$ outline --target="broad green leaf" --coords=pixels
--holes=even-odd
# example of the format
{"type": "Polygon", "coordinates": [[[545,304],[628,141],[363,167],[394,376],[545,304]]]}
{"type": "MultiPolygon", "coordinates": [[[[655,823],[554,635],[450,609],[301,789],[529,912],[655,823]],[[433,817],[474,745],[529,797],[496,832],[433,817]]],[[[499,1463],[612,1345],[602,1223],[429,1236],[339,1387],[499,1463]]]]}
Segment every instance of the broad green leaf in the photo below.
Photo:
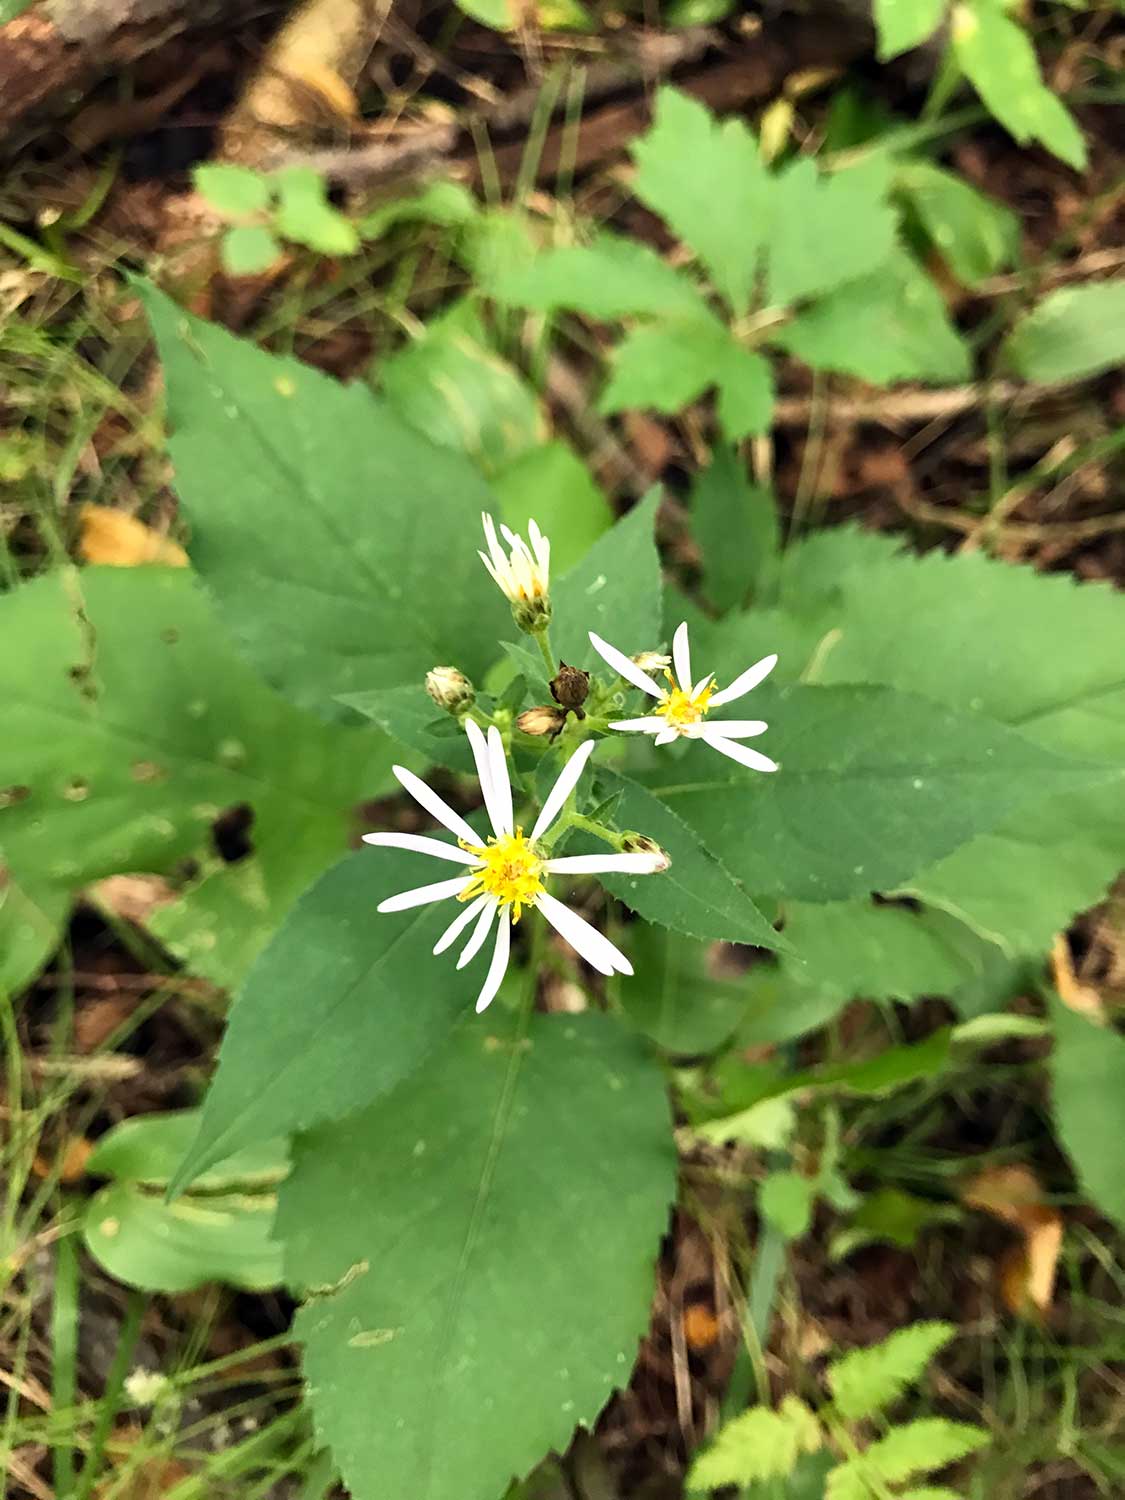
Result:
{"type": "Polygon", "coordinates": [[[267,1143],[227,1159],[199,1180],[197,1193],[168,1205],[160,1191],[179,1164],[199,1122],[197,1110],[137,1117],[124,1122],[102,1137],[86,1164],[88,1174],[116,1179],[87,1203],[82,1227],[88,1249],[109,1273],[129,1285],[168,1292],[186,1291],[212,1280],[258,1290],[276,1286],[282,1281],[281,1249],[272,1239],[277,1186],[288,1170],[288,1153],[283,1142],[267,1143]]]}
{"type": "Polygon", "coordinates": [[[379,206],[356,223],[357,232],[365,240],[377,239],[399,223],[424,222],[455,229],[471,222],[479,212],[478,204],[470,191],[461,184],[453,181],[439,180],[428,184],[416,194],[398,197],[379,206]]]}
{"type": "Polygon", "coordinates": [[[263,212],[269,206],[272,196],[271,182],[266,176],[248,167],[232,163],[198,163],[192,170],[193,187],[224,217],[235,219],[263,212]]]}
{"type": "Polygon", "coordinates": [[[877,1345],[855,1350],[831,1363],[828,1368],[828,1379],[836,1408],[845,1421],[855,1422],[872,1416],[902,1397],[908,1386],[919,1382],[932,1358],[956,1335],[956,1327],[946,1322],[924,1321],[897,1330],[877,1345]]]}
{"type": "Polygon", "coordinates": [[[1059,1138],[1075,1167],[1081,1186],[1092,1202],[1108,1216],[1125,1228],[1125,1038],[1107,1028],[1099,1027],[1060,1002],[1051,1001],[1051,1018],[1056,1036],[1051,1062],[1053,1111],[1059,1138]]]}
{"type": "Polygon", "coordinates": [[[663,1051],[680,1056],[698,1056],[713,1051],[732,1035],[751,1003],[750,989],[740,978],[722,978],[711,972],[712,945],[685,940],[682,936],[645,921],[629,925],[625,939],[635,972],[630,982],[620,987],[618,999],[627,1021],[655,1042],[663,1051]]]}
{"type": "MultiPolygon", "coordinates": [[[[33,883],[19,882],[0,864],[0,1001],[18,995],[39,973],[59,944],[70,903],[68,892],[47,879],[33,883]]],[[[4,826],[4,815],[0,810],[0,833],[4,826]]],[[[0,809],[4,794],[0,791],[0,809]]]]}
{"type": "Polygon", "coordinates": [[[221,241],[220,256],[224,271],[233,276],[255,275],[266,270],[275,264],[283,252],[281,245],[270,229],[261,225],[234,226],[225,232],[221,241]]]}
{"type": "Polygon", "coordinates": [[[653,1270],[675,1185],[675,1160],[660,1070],[630,1034],[604,1015],[533,1017],[525,1024],[494,1009],[457,1032],[421,1075],[378,1105],[298,1141],[293,1172],[283,1190],[278,1223],[289,1281],[317,1292],[296,1319],[319,1434],[330,1444],[354,1499],[493,1500],[552,1449],[564,1450],[575,1424],[590,1426],[614,1389],[626,1382],[649,1317],[653,1270]]]}
{"type": "Polygon", "coordinates": [[[709,313],[697,318],[672,319],[630,330],[613,352],[611,375],[598,403],[600,411],[609,414],[628,409],[649,409],[671,414],[694,401],[715,383],[719,356],[729,342],[726,330],[709,313]]]}
{"type": "Polygon", "coordinates": [[[691,497],[691,530],[702,555],[704,592],[711,603],[723,612],[743,603],[749,595],[757,599],[770,587],[776,575],[780,551],[780,538],[776,504],[770,491],[751,482],[735,449],[726,444],[715,447],[709,467],[697,478],[691,497]]]}
{"type": "Polygon", "coordinates": [[[670,855],[671,868],[657,876],[634,877],[621,875],[598,877],[602,884],[640,916],[697,939],[714,939],[773,948],[786,946],[786,940],[779,935],[732,876],[681,819],[642,785],[603,767],[598,768],[596,785],[599,797],[616,796],[615,822],[623,830],[638,832],[654,839],[670,855]]]}
{"type": "Polygon", "coordinates": [[[528,520],[533,517],[550,539],[552,569],[560,575],[577,565],[594,542],[613,524],[613,514],[607,500],[581,459],[563,441],[551,441],[529,449],[490,477],[499,500],[502,519],[514,530],[526,537],[528,520]]]}
{"type": "Polygon", "coordinates": [[[464,452],[488,476],[535,448],[547,435],[547,419],[535,392],[514,367],[489,348],[482,323],[471,303],[462,302],[427,325],[415,342],[382,363],[379,372],[383,391],[395,412],[412,427],[439,445],[464,452]]]}
{"type": "MultiPolygon", "coordinates": [[[[195,926],[191,967],[223,983],[241,973],[303,888],[346,850],[353,806],[386,788],[391,754],[380,736],[325,725],[278,698],[234,654],[191,575],[180,569],[107,567],[54,573],[24,585],[0,601],[3,637],[21,647],[5,654],[0,674],[6,721],[0,752],[0,788],[28,788],[0,809],[0,843],[15,879],[44,902],[113,873],[172,872],[187,857],[202,868],[195,891],[215,896],[208,922],[195,926]],[[226,865],[213,845],[212,826],[222,811],[241,806],[250,808],[252,854],[226,865]]],[[[151,922],[158,929],[179,907],[168,907],[151,922]]]]}
{"type": "Polygon", "coordinates": [[[667,85],[657,93],[653,127],[634,143],[632,150],[637,169],[632,184],[635,195],[667,223],[677,237],[697,251],[715,286],[739,317],[746,312],[760,252],[771,231],[773,199],[771,178],[762,161],[754,134],[741,119],[732,119],[720,124],[703,104],[667,85]]]}
{"type": "Polygon", "coordinates": [[[471,676],[491,663],[508,609],[477,558],[481,511],[493,508],[493,496],[467,459],[428,442],[361,385],[342,386],[292,359],[277,358],[183,312],[153,287],[138,283],[157,337],[165,375],[176,488],[192,528],[192,558],[239,644],[262,673],[300,703],[333,714],[336,694],[417,680],[433,665],[454,662],[471,676]]]}
{"type": "Polygon", "coordinates": [[[1002,0],[974,0],[974,4],[956,3],[953,8],[951,33],[953,54],[988,109],[1021,145],[1036,140],[1079,172],[1086,167],[1086,148],[1080,129],[1068,110],[1043,82],[1034,48],[1025,30],[1008,16],[1002,0]]]}
{"type": "Polygon", "coordinates": [[[488,295],[505,304],[544,311],[568,307],[600,319],[616,319],[633,315],[668,316],[706,316],[706,306],[689,277],[669,266],[656,252],[639,241],[602,232],[589,247],[573,246],[542,250],[531,263],[487,280],[488,295]]]}
{"type": "Polygon", "coordinates": [[[841,1258],[870,1243],[888,1243],[904,1249],[913,1249],[924,1229],[940,1224],[960,1222],[960,1210],[956,1207],[933,1202],[892,1187],[879,1188],[865,1197],[845,1228],[834,1235],[831,1250],[834,1257],[841,1258]]]}
{"type": "Polygon", "coordinates": [[[595,542],[579,564],[550,586],[554,611],[551,634],[555,657],[569,664],[586,668],[605,666],[588,641],[588,631],[593,631],[628,653],[653,648],[661,636],[661,572],[653,531],[659,491],[653,490],[595,542]]]}
{"type": "Polygon", "coordinates": [[[800,962],[792,962],[780,969],[772,964],[756,964],[744,978],[748,1000],[746,1016],[738,1030],[734,1045],[746,1048],[789,1041],[820,1027],[841,1009],[841,1002],[836,994],[800,981],[800,962]]]}
{"type": "Polygon", "coordinates": [[[958,279],[966,286],[975,286],[1012,261],[1019,245],[1019,220],[1007,207],[977,191],[959,176],[923,161],[906,161],[896,169],[895,184],[917,216],[925,232],[958,279]]]}
{"type": "Polygon", "coordinates": [[[502,32],[514,30],[519,21],[511,0],[457,0],[457,7],[466,14],[486,26],[502,32]]]}
{"type": "Polygon", "coordinates": [[[768,1174],[762,1182],[759,1193],[759,1207],[766,1220],[787,1239],[797,1239],[807,1233],[811,1225],[816,1193],[816,1183],[794,1171],[777,1171],[768,1174]]]}
{"type": "Polygon", "coordinates": [[[922,1418],[892,1429],[885,1437],[870,1445],[859,1458],[838,1467],[828,1477],[824,1500],[869,1500],[869,1496],[883,1492],[886,1484],[898,1482],[942,1468],[985,1446],[989,1440],[986,1432],[976,1426],[935,1417],[922,1418]],[[882,1482],[882,1488],[870,1488],[866,1476],[882,1482]]]}
{"type": "Polygon", "coordinates": [[[957,714],[918,696],[874,687],[796,687],[758,690],[736,708],[764,716],[771,728],[757,743],[781,765],[769,776],[743,769],[696,741],[682,758],[665,755],[650,787],[692,828],[706,847],[749,892],[816,901],[836,900],[892,887],[998,822],[1023,803],[1106,782],[1107,770],[1059,757],[980,714],[957,714]]]}
{"type": "Polygon", "coordinates": [[[936,286],[904,250],[895,249],[884,261],[878,272],[859,277],[822,298],[776,335],[776,342],[814,367],[829,369],[881,384],[910,379],[948,383],[968,378],[970,371],[969,352],[950,322],[945,304],[936,286]]]}
{"type": "Polygon", "coordinates": [[[433,945],[458,909],[452,901],[392,914],[377,914],[378,903],[391,894],[440,879],[431,858],[366,847],[335,866],[303,897],[251,971],[232,1008],[216,1074],[204,1104],[199,1133],[173,1184],[177,1191],[237,1148],[299,1131],[364,1107],[413,1072],[471,1009],[481,982],[483,959],[458,972],[450,956],[432,957],[433,945]]]}
{"type": "Polygon", "coordinates": [[[901,905],[877,905],[865,900],[816,904],[786,903],[785,934],[795,951],[790,963],[795,977],[836,996],[840,1002],[856,997],[908,1000],[924,995],[950,995],[988,972],[990,961],[1003,955],[968,928],[941,912],[918,912],[901,905]]]}
{"type": "Polygon", "coordinates": [[[405,685],[346,695],[342,701],[376,724],[388,735],[399,743],[419,752],[428,762],[475,775],[475,764],[464,732],[456,720],[437,706],[422,686],[405,685]]]}
{"type": "Polygon", "coordinates": [[[687,1481],[688,1491],[713,1490],[732,1485],[744,1486],[755,1481],[785,1478],[792,1473],[803,1450],[818,1447],[822,1440],[819,1424],[810,1409],[795,1397],[787,1396],[777,1412],[761,1406],[753,1407],[725,1424],[711,1445],[694,1459],[687,1481]]]}
{"type": "Polygon", "coordinates": [[[947,0],[875,0],[874,17],[878,40],[877,55],[880,61],[886,61],[919,45],[929,37],[941,22],[947,6],[947,0]]]}
{"type": "Polygon", "coordinates": [[[278,171],[271,177],[279,198],[273,221],[276,231],[285,238],[313,249],[324,255],[350,255],[358,249],[360,241],[356,226],[328,201],[325,178],[311,167],[291,166],[278,171]]]}
{"type": "Polygon", "coordinates": [[[737,441],[746,436],[764,434],[770,429],[773,414],[774,389],[772,372],[768,360],[728,339],[724,345],[716,349],[717,415],[722,432],[730,440],[737,441]]]}
{"type": "Polygon", "coordinates": [[[775,217],[770,236],[767,280],[770,305],[782,307],[833,291],[847,282],[867,275],[887,260],[895,246],[896,216],[886,199],[891,179],[890,167],[882,157],[874,157],[859,165],[824,177],[808,157],[792,163],[774,178],[775,217]]]}
{"type": "Polygon", "coordinates": [[[1081,379],[1125,363],[1125,278],[1056,290],[1048,295],[1017,324],[1003,346],[1003,358],[1022,378],[1043,383],[1081,379]]]}

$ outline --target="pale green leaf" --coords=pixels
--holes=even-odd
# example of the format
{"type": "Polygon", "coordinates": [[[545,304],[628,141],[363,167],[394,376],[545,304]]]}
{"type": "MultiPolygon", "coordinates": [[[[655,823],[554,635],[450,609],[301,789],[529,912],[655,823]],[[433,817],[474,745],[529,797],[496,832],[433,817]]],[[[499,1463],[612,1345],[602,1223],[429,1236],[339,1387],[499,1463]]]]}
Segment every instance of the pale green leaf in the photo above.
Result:
{"type": "Polygon", "coordinates": [[[1075,1168],[1083,1190],[1100,1210],[1125,1228],[1125,1039],[1110,1029],[1098,1026],[1055,999],[1050,1006],[1056,1041],[1051,1061],[1053,1113],[1059,1137],[1075,1168]]]}
{"type": "Polygon", "coordinates": [[[695,1458],[687,1480],[688,1490],[714,1490],[730,1485],[745,1485],[755,1481],[785,1478],[793,1471],[803,1447],[819,1440],[819,1427],[811,1411],[795,1397],[789,1397],[778,1412],[762,1406],[753,1407],[725,1424],[710,1447],[695,1458]]]}
{"type": "Polygon", "coordinates": [[[463,729],[456,719],[439,708],[421,685],[406,685],[345,695],[342,701],[376,724],[395,741],[421,754],[427,762],[440,765],[475,776],[475,763],[463,729]]]}
{"type": "Polygon", "coordinates": [[[281,245],[269,228],[259,225],[247,225],[230,228],[223,236],[220,248],[220,256],[223,269],[232,276],[255,275],[268,269],[275,264],[283,252],[281,245]]]}
{"type": "Polygon", "coordinates": [[[836,1408],[845,1421],[858,1421],[876,1414],[900,1398],[909,1386],[918,1382],[932,1359],[955,1336],[956,1328],[948,1322],[920,1322],[898,1330],[877,1345],[853,1351],[828,1365],[828,1379],[836,1408]]]}
{"type": "Polygon", "coordinates": [[[395,198],[377,207],[359,221],[355,227],[363,239],[377,239],[399,223],[422,222],[450,228],[458,228],[471,222],[480,210],[471,192],[461,184],[453,181],[439,180],[428,184],[417,193],[395,198]]]}
{"type": "Polygon", "coordinates": [[[137,283],[154,326],[164,367],[176,488],[192,529],[191,556],[239,644],[261,672],[297,701],[332,714],[338,694],[421,679],[434,664],[455,662],[472,676],[489,665],[509,611],[479,562],[480,511],[493,509],[493,496],[468,460],[419,436],[359,382],[345,387],[294,360],[277,358],[183,312],[153,287],[137,283]]]}
{"type": "Polygon", "coordinates": [[[1034,48],[1025,30],[1008,16],[1002,0],[977,0],[971,5],[960,2],[954,6],[951,34],[954,56],[990,112],[1021,145],[1035,140],[1078,171],[1086,167],[1086,147],[1080,130],[1071,113],[1043,82],[1034,48]]]}
{"type": "Polygon", "coordinates": [[[614,816],[619,828],[652,837],[670,856],[671,868],[656,876],[609,875],[598,878],[603,885],[639,915],[691,937],[727,941],[773,948],[787,945],[724,866],[681,819],[642,785],[603,766],[596,770],[597,797],[617,797],[614,816]]]}
{"type": "MultiPolygon", "coordinates": [[[[0,865],[0,1001],[18,995],[39,973],[59,944],[70,903],[68,891],[45,878],[30,883],[17,881],[7,869],[0,865]]],[[[0,833],[6,825],[0,814],[0,833]]]]}
{"type": "Polygon", "coordinates": [[[1046,383],[1081,379],[1125,363],[1125,278],[1055,290],[1018,322],[1002,348],[1006,363],[1025,379],[1046,383]]]}
{"type": "MultiPolygon", "coordinates": [[[[106,875],[134,872],[171,872],[186,857],[201,865],[201,885],[219,893],[210,921],[196,929],[192,967],[223,983],[240,974],[303,888],[347,849],[352,808],[386,788],[391,754],[382,737],[325,725],[278,698],[235,656],[191,574],[179,569],[106,567],[56,573],[24,585],[0,601],[3,638],[23,645],[5,654],[0,673],[6,723],[0,746],[0,786],[29,788],[0,812],[0,842],[16,880],[47,901],[47,892],[70,892],[106,875]],[[251,855],[227,865],[213,847],[211,826],[224,809],[249,807],[251,855]]],[[[153,918],[154,927],[178,908],[169,906],[153,918]]]]}
{"type": "Polygon", "coordinates": [[[505,304],[544,311],[568,307],[598,319],[615,319],[633,315],[706,317],[706,306],[690,279],[667,264],[654,250],[639,241],[603,232],[587,247],[562,247],[541,251],[532,262],[488,278],[486,289],[490,296],[505,304]]]}
{"type": "Polygon", "coordinates": [[[554,613],[551,632],[555,657],[569,664],[591,669],[604,665],[589,643],[588,632],[593,631],[628,653],[652,648],[659,640],[661,629],[661,571],[653,531],[659,491],[653,490],[593,544],[580,563],[551,586],[554,613]]]}
{"type": "Polygon", "coordinates": [[[759,1195],[759,1207],[766,1220],[780,1233],[788,1239],[796,1239],[807,1233],[811,1225],[816,1192],[815,1182],[792,1171],[777,1171],[768,1174],[761,1184],[759,1195]]]}
{"type": "Polygon", "coordinates": [[[626,1383],[649,1318],[653,1270],[675,1185],[675,1159],[661,1072],[636,1041],[606,1016],[532,1016],[525,1039],[514,1020],[495,1009],[463,1026],[420,1076],[376,1106],[300,1140],[278,1214],[288,1279],[318,1292],[296,1319],[319,1434],[330,1444],[354,1500],[493,1500],[551,1449],[564,1450],[577,1423],[590,1426],[614,1389],[626,1383]]]}
{"type": "Polygon", "coordinates": [[[981,1428],[936,1417],[919,1419],[892,1429],[887,1436],[869,1446],[859,1458],[836,1468],[829,1477],[826,1488],[826,1500],[867,1500],[872,1492],[866,1481],[869,1475],[884,1485],[901,1481],[945,1467],[986,1445],[989,1436],[981,1428]]]}
{"type": "Polygon", "coordinates": [[[551,441],[530,449],[490,477],[499,500],[501,518],[514,530],[526,537],[529,518],[534,518],[551,541],[551,567],[560,575],[577,565],[594,542],[612,525],[613,515],[608,502],[585,465],[565,442],[551,441]]]}
{"type": "Polygon", "coordinates": [[[464,301],[431,322],[414,342],[380,365],[382,390],[396,413],[408,424],[437,444],[464,452],[489,476],[534,448],[547,437],[547,420],[539,399],[524,377],[488,346],[482,324],[471,305],[464,301]]]}
{"type": "Polygon", "coordinates": [[[964,1496],[946,1487],[938,1486],[924,1486],[920,1487],[914,1487],[899,1493],[896,1500],[964,1500],[964,1496]]]}
{"type": "Polygon", "coordinates": [[[278,171],[271,177],[279,199],[273,219],[274,229],[283,237],[327,255],[350,255],[359,248],[359,235],[355,225],[329,202],[324,177],[309,166],[291,166],[278,171]]]}
{"type": "Polygon", "coordinates": [[[1107,782],[1108,770],[1058,756],[981,715],[955,713],[918,696],[874,687],[792,687],[773,691],[766,686],[735,706],[740,712],[762,714],[771,728],[756,744],[778,761],[781,770],[768,776],[741,768],[698,741],[680,758],[665,754],[651,786],[749,892],[817,901],[835,900],[891,887],[996,824],[1018,805],[1107,782]]]}
{"type": "Polygon", "coordinates": [[[822,298],[776,335],[776,342],[814,367],[855,375],[874,383],[886,384],[907,379],[948,383],[969,378],[969,351],[952,325],[939,290],[904,250],[894,249],[877,272],[860,277],[822,298]]]}
{"type": "Polygon", "coordinates": [[[923,161],[907,161],[898,166],[895,178],[897,188],[904,194],[926,234],[956,276],[965,286],[974,287],[1012,261],[1019,245],[1019,221],[1009,208],[977,191],[960,176],[923,161]]]}
{"type": "Polygon", "coordinates": [[[734,1032],[751,1003],[750,989],[740,978],[723,977],[713,972],[711,943],[689,941],[673,931],[640,921],[627,927],[626,944],[635,971],[630,983],[621,985],[618,998],[626,1019],[668,1053],[680,1056],[696,1056],[712,1052],[734,1032]]]}
{"type": "Polygon", "coordinates": [[[471,1009],[482,980],[483,959],[458,972],[453,955],[431,956],[432,946],[458,910],[455,901],[384,915],[375,910],[386,896],[440,879],[427,857],[366,847],[331,869],[302,899],[257,962],[234,1001],[215,1076],[204,1104],[200,1131],[174,1182],[178,1190],[238,1147],[292,1133],[365,1106],[414,1070],[471,1009]]]}
{"type": "Polygon", "coordinates": [[[486,26],[502,32],[514,30],[518,19],[511,0],[457,0],[457,7],[466,14],[486,26]]]}
{"type": "Polygon", "coordinates": [[[657,93],[653,127],[632,146],[637,169],[632,185],[635,195],[666,222],[676,235],[698,253],[714,284],[738,316],[746,311],[761,249],[770,233],[773,207],[772,182],[760,156],[755,136],[742,120],[732,119],[720,124],[703,104],[669,86],[657,93]]]}
{"type": "Polygon", "coordinates": [[[717,360],[729,341],[726,331],[710,314],[697,319],[671,320],[630,330],[614,350],[610,378],[600,398],[599,409],[607,414],[630,409],[653,410],[671,414],[694,401],[716,382],[717,360]]]}
{"type": "Polygon", "coordinates": [[[736,441],[751,434],[758,435],[766,433],[772,424],[774,397],[773,375],[768,361],[759,354],[746,349],[729,339],[716,350],[717,414],[720,427],[727,438],[736,441]]]}
{"type": "Polygon", "coordinates": [[[896,241],[896,216],[886,199],[891,179],[890,166],[878,155],[857,166],[823,177],[811,159],[803,158],[784,169],[774,180],[775,218],[769,239],[768,284],[770,305],[781,307],[823,294],[871,272],[889,258],[896,241]]]}
{"type": "Polygon", "coordinates": [[[875,0],[874,16],[878,40],[877,56],[882,61],[886,61],[921,44],[933,33],[943,18],[948,0],[875,0]]]}
{"type": "Polygon", "coordinates": [[[236,219],[263,212],[269,206],[272,196],[271,184],[266,176],[248,167],[226,162],[198,163],[192,170],[193,187],[207,200],[210,205],[226,218],[236,219]]]}
{"type": "Polygon", "coordinates": [[[691,529],[702,556],[704,594],[722,612],[743,603],[749,595],[757,600],[775,579],[780,553],[780,537],[776,503],[771,491],[749,481],[744,464],[733,447],[723,444],[714,449],[709,467],[696,480],[691,497],[691,529]]]}

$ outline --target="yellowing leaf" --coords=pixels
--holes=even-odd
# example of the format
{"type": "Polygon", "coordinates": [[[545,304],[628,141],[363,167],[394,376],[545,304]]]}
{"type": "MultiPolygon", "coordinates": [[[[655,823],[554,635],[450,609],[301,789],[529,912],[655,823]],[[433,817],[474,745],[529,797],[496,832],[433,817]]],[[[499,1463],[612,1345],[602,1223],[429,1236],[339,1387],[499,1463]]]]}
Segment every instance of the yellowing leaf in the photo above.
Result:
{"type": "Polygon", "coordinates": [[[79,554],[85,562],[124,567],[131,567],[154,563],[177,567],[188,567],[188,557],[179,545],[158,533],[133,516],[115,508],[87,502],[80,511],[79,554]]]}
{"type": "Polygon", "coordinates": [[[1019,1230],[1024,1241],[1015,1254],[1004,1257],[999,1266],[1000,1291],[1006,1304],[1015,1313],[1027,1312],[1029,1306],[1043,1313],[1051,1304],[1063,1234],[1063,1222],[1058,1212],[1045,1201],[1042,1187],[1035,1173],[1029,1167],[1015,1165],[987,1169],[962,1187],[961,1196],[966,1205],[986,1212],[1019,1230]]]}
{"type": "Polygon", "coordinates": [[[1060,998],[1067,1007],[1098,1025],[1106,1025],[1106,1016],[1101,996],[1096,989],[1079,981],[1074,968],[1072,955],[1065,934],[1056,935],[1051,954],[1051,962],[1055,985],[1060,998]]]}

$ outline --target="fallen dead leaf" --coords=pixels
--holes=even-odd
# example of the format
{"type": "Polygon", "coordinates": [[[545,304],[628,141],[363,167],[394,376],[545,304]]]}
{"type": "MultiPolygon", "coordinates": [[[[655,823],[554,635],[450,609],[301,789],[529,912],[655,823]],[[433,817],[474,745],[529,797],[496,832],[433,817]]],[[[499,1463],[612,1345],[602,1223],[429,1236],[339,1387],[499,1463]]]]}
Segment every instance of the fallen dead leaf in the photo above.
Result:
{"type": "MultiPolygon", "coordinates": [[[[63,1184],[71,1184],[81,1179],[85,1173],[86,1164],[93,1150],[93,1144],[84,1137],[74,1136],[67,1141],[58,1168],[58,1181],[63,1184]]],[[[33,1161],[33,1172],[41,1179],[48,1177],[54,1169],[54,1163],[40,1154],[33,1161]]]]}
{"type": "Polygon", "coordinates": [[[1056,990],[1065,1005],[1094,1023],[1103,1026],[1108,1023],[1102,999],[1098,991],[1091,986],[1080,981],[1075,972],[1071,950],[1065,934],[1060,933],[1055,938],[1051,954],[1051,964],[1056,990]]]}
{"type": "Polygon", "coordinates": [[[698,1353],[705,1351],[714,1345],[720,1335],[720,1322],[711,1306],[701,1302],[692,1302],[684,1308],[682,1317],[685,1341],[690,1351],[698,1353]]]}
{"type": "Polygon", "coordinates": [[[154,531],[136,518],[118,509],[87,502],[80,510],[79,554],[88,563],[127,567],[156,563],[179,567],[188,567],[188,556],[179,545],[154,531]]]}
{"type": "Polygon", "coordinates": [[[1016,1165],[987,1169],[963,1185],[960,1195],[964,1204],[987,1213],[1019,1231],[1023,1241],[1001,1257],[997,1270],[1001,1296],[1011,1312],[1025,1315],[1030,1308],[1045,1314],[1052,1302],[1064,1227],[1060,1213],[1046,1201],[1042,1185],[1034,1172],[1026,1166],[1016,1165]]]}

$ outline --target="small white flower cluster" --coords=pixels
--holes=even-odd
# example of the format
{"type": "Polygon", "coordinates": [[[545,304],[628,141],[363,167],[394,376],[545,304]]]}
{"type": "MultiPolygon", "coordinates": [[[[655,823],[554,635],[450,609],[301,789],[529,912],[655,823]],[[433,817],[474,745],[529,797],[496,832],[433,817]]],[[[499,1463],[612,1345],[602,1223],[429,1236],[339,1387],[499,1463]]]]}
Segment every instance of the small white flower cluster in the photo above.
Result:
{"type": "MultiPolygon", "coordinates": [[[[535,907],[590,966],[602,975],[633,974],[629,961],[606,936],[545,890],[545,878],[557,874],[654,874],[668,868],[668,857],[657,847],[601,854],[552,857],[540,847],[565,806],[596,746],[587,739],[565,762],[528,836],[515,824],[512,788],[504,744],[495,725],[485,735],[477,723],[464,719],[492,835],[485,843],[462,816],[420,778],[398,765],[393,773],[414,800],[456,838],[456,843],[411,833],[374,833],[363,836],[368,844],[410,850],[462,866],[459,876],[402,892],[383,901],[377,910],[386,914],[453,898],[464,906],[435,943],[434,955],[444,952],[471,928],[456,965],[460,970],[476,956],[496,925],[491,961],[475,1006],[480,1013],[492,1002],[503,980],[511,955],[511,929],[525,907],[535,907]]],[[[706,721],[710,711],[741,698],[769,674],[778,657],[769,655],[739,675],[727,688],[717,691],[713,673],[693,683],[686,622],[675,633],[671,663],[654,652],[632,659],[591,632],[588,638],[603,659],[626,681],[658,700],[652,716],[610,723],[611,730],[652,734],[657,746],[681,737],[700,739],[720,753],[757,771],[775,771],[776,762],[736,742],[762,733],[768,726],[759,720],[706,721]],[[669,686],[662,689],[646,669],[662,667],[669,686]]],[[[505,526],[500,529],[511,550],[502,549],[491,517],[483,517],[488,554],[480,558],[521,619],[520,611],[530,611],[528,628],[542,628],[549,616],[549,543],[533,520],[529,525],[531,547],[505,526]]],[[[448,681],[426,685],[437,702],[448,681]]]]}

